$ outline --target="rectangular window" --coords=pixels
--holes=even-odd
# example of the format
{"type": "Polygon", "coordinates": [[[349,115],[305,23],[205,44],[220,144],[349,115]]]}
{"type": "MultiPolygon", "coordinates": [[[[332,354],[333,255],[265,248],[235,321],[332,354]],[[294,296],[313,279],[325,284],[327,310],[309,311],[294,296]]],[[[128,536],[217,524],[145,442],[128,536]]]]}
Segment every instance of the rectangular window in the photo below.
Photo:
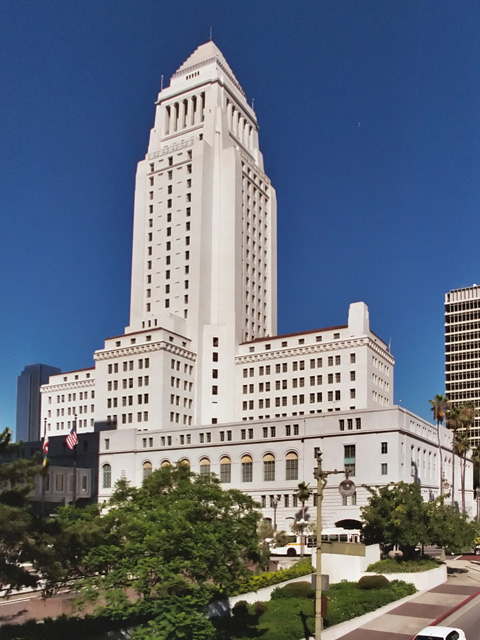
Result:
{"type": "Polygon", "coordinates": [[[285,469],[286,476],[286,480],[298,480],[298,457],[293,458],[293,453],[291,458],[286,460],[286,471],[285,469]]]}
{"type": "Polygon", "coordinates": [[[241,464],[241,468],[242,482],[252,482],[253,480],[253,462],[249,461],[243,461],[241,464]]]}
{"type": "Polygon", "coordinates": [[[223,483],[230,483],[231,481],[231,464],[229,460],[228,463],[222,463],[221,461],[220,468],[220,481],[223,483]]]}
{"type": "Polygon", "coordinates": [[[382,463],[381,466],[381,475],[387,475],[388,473],[388,467],[387,463],[382,463]]]}
{"type": "Polygon", "coordinates": [[[263,464],[264,468],[264,481],[274,481],[275,479],[275,460],[264,460],[263,464]]]}
{"type": "Polygon", "coordinates": [[[351,476],[355,476],[355,467],[356,449],[356,445],[344,445],[344,463],[345,471],[351,476]]]}
{"type": "Polygon", "coordinates": [[[383,454],[387,454],[388,452],[388,443],[386,442],[381,442],[381,453],[383,454]]]}

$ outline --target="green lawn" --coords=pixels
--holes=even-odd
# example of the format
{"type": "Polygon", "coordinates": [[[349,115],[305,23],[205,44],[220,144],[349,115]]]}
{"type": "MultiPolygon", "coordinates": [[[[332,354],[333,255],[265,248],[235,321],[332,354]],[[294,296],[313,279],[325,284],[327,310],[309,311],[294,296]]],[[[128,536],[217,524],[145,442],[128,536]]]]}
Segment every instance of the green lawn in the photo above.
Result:
{"type": "MultiPolygon", "coordinates": [[[[313,634],[314,629],[313,606],[313,598],[278,598],[265,603],[268,608],[265,613],[256,613],[254,605],[249,606],[247,615],[217,620],[220,639],[246,640],[259,637],[263,640],[299,640],[313,634]]],[[[401,581],[392,581],[388,587],[380,589],[363,590],[357,588],[356,583],[344,582],[332,585],[326,594],[328,602],[328,610],[325,622],[326,628],[376,609],[415,592],[414,587],[401,581]]]]}

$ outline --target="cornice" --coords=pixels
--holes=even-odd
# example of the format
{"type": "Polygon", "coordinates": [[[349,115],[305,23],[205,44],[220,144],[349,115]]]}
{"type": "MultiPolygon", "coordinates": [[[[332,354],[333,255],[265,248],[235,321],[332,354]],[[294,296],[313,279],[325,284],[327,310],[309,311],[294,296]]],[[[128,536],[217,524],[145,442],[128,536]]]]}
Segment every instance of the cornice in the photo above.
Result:
{"type": "Polygon", "coordinates": [[[238,355],[234,358],[238,364],[259,361],[263,361],[280,359],[289,356],[293,356],[308,355],[322,353],[328,353],[334,351],[366,345],[368,345],[370,338],[360,338],[356,339],[351,339],[340,341],[333,343],[318,343],[311,345],[304,345],[296,347],[268,351],[264,351],[260,353],[251,353],[243,355],[238,355]]]}
{"type": "Polygon", "coordinates": [[[146,353],[150,353],[158,351],[166,351],[169,353],[180,356],[192,361],[196,361],[196,354],[183,348],[168,342],[162,341],[161,342],[151,343],[140,345],[134,345],[126,347],[122,347],[109,350],[100,350],[95,352],[93,357],[95,361],[106,360],[111,360],[122,357],[146,353]]]}
{"type": "Polygon", "coordinates": [[[64,391],[70,389],[76,389],[88,387],[94,387],[95,383],[95,378],[91,378],[87,380],[78,380],[52,384],[46,384],[42,385],[40,389],[41,393],[48,393],[58,391],[64,391]]]}

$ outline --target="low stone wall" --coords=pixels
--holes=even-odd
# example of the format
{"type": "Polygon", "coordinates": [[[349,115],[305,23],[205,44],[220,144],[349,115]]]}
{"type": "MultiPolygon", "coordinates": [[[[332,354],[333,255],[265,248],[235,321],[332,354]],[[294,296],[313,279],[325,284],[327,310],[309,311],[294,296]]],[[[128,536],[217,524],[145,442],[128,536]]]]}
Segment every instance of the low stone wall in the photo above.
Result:
{"type": "MultiPolygon", "coordinates": [[[[417,591],[422,591],[429,590],[443,583],[447,580],[447,567],[444,563],[437,568],[422,572],[414,573],[395,573],[383,574],[389,580],[401,580],[408,583],[412,583],[416,587],[417,591]]],[[[376,575],[372,572],[366,572],[361,575],[376,575]]]]}

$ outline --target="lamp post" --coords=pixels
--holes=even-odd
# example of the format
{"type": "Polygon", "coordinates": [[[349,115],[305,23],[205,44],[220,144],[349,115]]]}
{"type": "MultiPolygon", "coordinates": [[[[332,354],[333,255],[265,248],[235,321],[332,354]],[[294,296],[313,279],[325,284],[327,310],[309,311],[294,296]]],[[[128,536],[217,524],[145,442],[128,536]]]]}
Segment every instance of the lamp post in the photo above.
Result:
{"type": "Polygon", "coordinates": [[[274,514],[273,521],[273,526],[275,533],[277,529],[276,514],[277,509],[279,502],[279,500],[280,496],[276,497],[273,497],[272,501],[273,513],[274,514]]]}
{"type": "Polygon", "coordinates": [[[315,640],[320,640],[322,627],[322,617],[321,602],[322,598],[321,571],[322,539],[322,513],[323,491],[327,483],[328,475],[333,474],[345,473],[345,479],[339,485],[339,491],[341,495],[347,497],[353,495],[356,489],[355,484],[348,477],[348,473],[343,470],[324,471],[322,467],[322,455],[320,451],[317,457],[317,466],[313,473],[317,481],[317,524],[316,547],[316,573],[315,596],[315,640]]]}

